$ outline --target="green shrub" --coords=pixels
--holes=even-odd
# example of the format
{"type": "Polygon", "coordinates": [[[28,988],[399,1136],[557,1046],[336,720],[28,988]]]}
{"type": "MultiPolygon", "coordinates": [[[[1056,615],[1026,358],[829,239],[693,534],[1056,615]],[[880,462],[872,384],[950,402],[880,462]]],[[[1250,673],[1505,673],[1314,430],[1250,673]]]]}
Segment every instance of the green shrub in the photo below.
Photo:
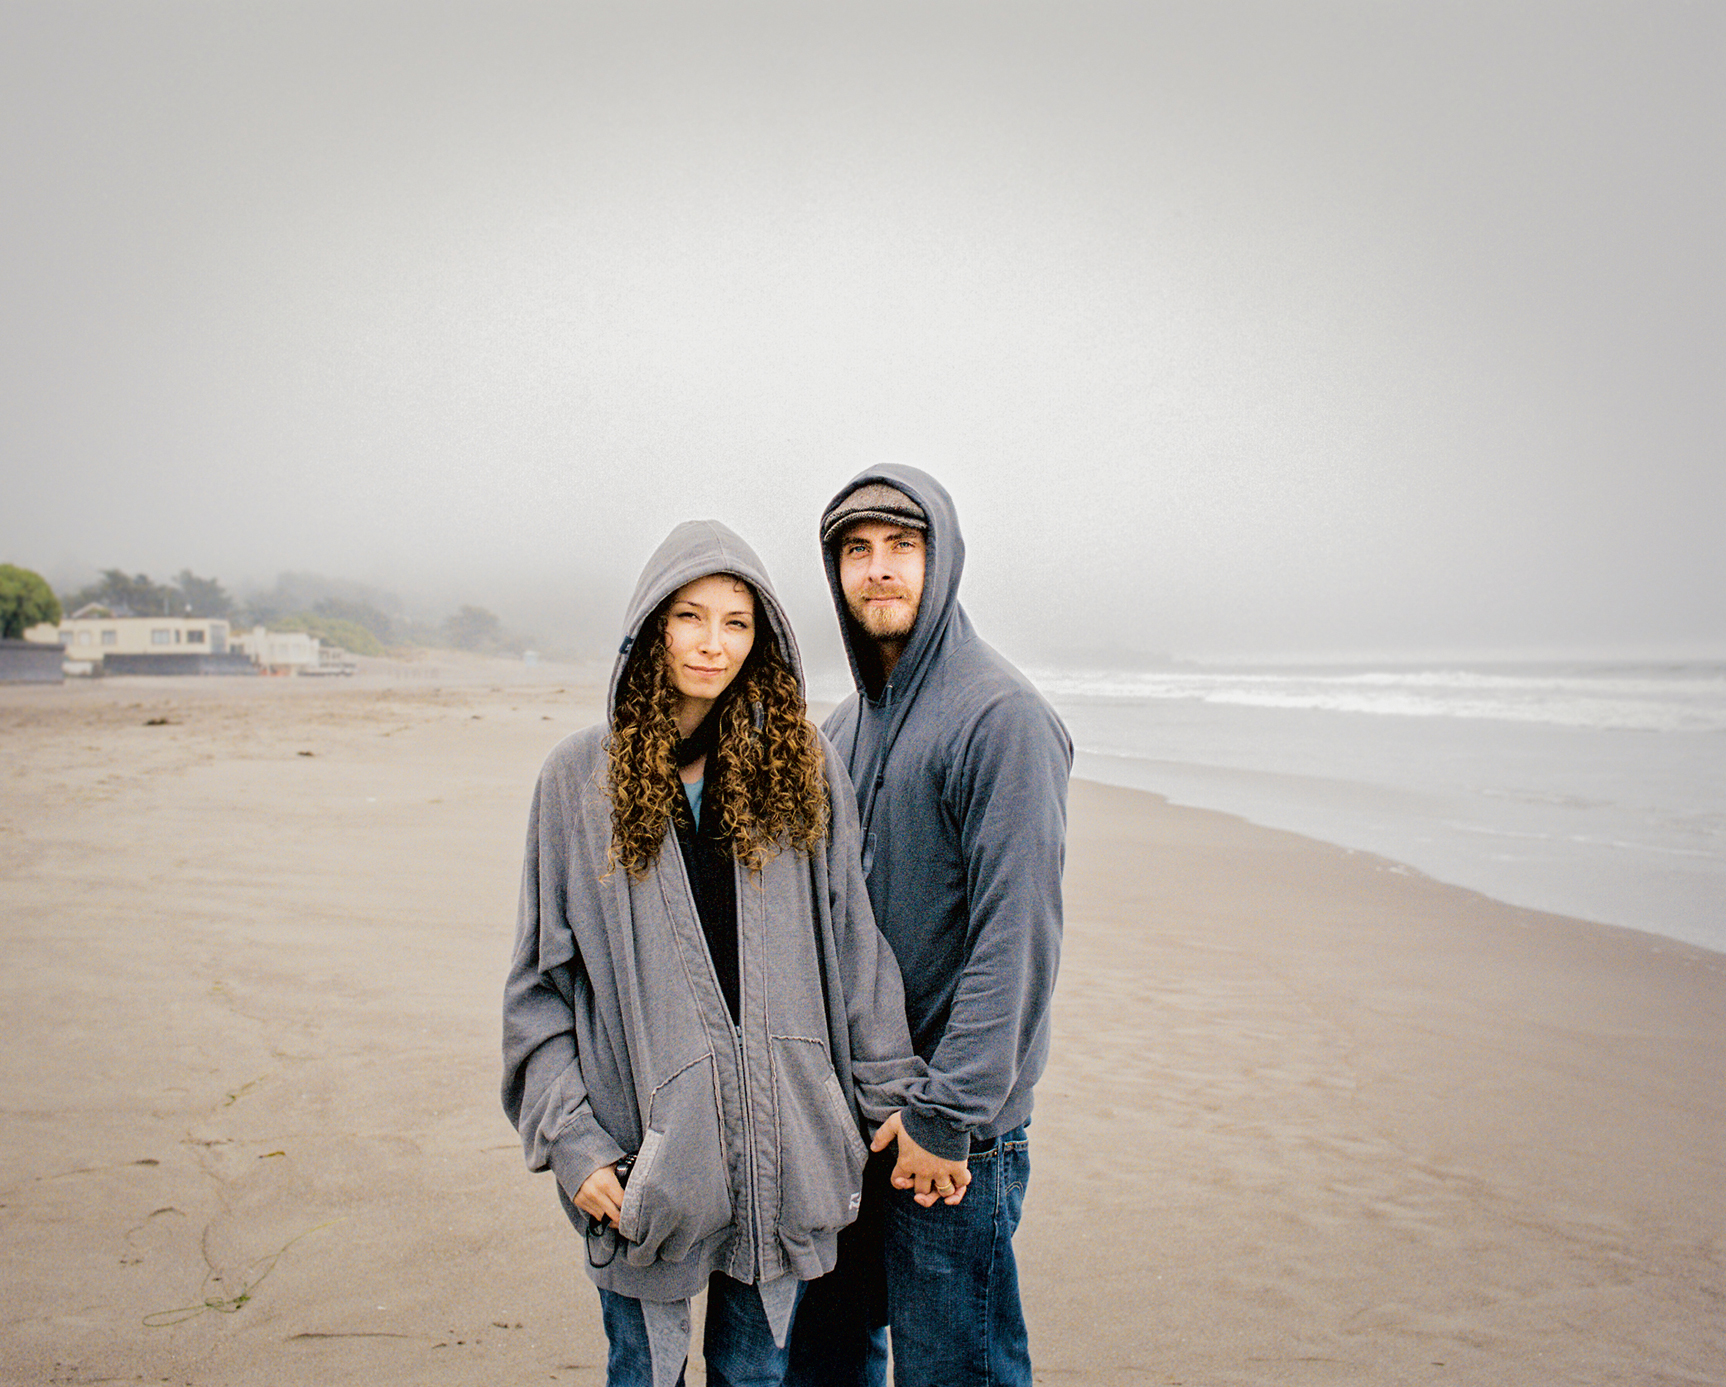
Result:
{"type": "Polygon", "coordinates": [[[46,581],[36,572],[9,564],[0,564],[0,638],[21,639],[26,629],[43,622],[58,622],[63,614],[60,602],[46,581]]]}

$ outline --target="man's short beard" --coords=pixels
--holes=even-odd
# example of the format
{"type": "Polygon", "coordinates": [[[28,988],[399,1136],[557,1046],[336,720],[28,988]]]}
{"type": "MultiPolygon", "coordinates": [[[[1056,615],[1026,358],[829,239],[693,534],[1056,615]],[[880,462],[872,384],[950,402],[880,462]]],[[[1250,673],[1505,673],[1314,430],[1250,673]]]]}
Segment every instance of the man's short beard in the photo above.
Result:
{"type": "Polygon", "coordinates": [[[848,604],[853,618],[869,637],[878,641],[906,641],[913,630],[920,603],[908,600],[907,606],[884,609],[867,606],[865,599],[871,596],[909,596],[901,590],[897,591],[866,593],[848,604]]]}

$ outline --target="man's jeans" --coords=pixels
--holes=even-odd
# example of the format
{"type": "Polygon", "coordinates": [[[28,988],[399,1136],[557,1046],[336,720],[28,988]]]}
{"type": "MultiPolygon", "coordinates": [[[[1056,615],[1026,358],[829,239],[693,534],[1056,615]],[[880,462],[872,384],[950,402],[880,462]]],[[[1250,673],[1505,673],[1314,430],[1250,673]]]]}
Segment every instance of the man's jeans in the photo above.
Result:
{"type": "Polygon", "coordinates": [[[917,1206],[909,1192],[891,1189],[892,1148],[872,1160],[866,1172],[862,1220],[841,1240],[840,1262],[834,1273],[810,1284],[794,1324],[787,1387],[880,1387],[885,1377],[886,1350],[879,1279],[885,1277],[885,1316],[891,1327],[895,1387],[1031,1387],[1031,1367],[1011,1239],[1019,1223],[1029,1175],[1028,1144],[1023,1126],[993,1142],[974,1146],[969,1158],[971,1183],[960,1205],[917,1206]]]}
{"type": "MultiPolygon", "coordinates": [[[[777,1348],[757,1288],[716,1272],[709,1280],[703,1348],[709,1387],[781,1387],[790,1348],[777,1348]]],[[[651,1359],[644,1317],[638,1299],[600,1290],[602,1313],[609,1344],[606,1387],[652,1387],[651,1359]]],[[[684,1376],[680,1372],[677,1383],[682,1387],[684,1376]]]]}

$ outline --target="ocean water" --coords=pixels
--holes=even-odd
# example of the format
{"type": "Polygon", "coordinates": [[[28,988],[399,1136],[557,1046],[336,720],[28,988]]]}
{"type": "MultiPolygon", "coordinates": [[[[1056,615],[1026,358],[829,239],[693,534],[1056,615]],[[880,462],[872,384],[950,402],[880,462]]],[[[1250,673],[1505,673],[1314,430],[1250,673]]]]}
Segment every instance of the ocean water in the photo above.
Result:
{"type": "Polygon", "coordinates": [[[1457,667],[1174,668],[1149,672],[1046,670],[1031,673],[1067,721],[1078,750],[1076,773],[1383,856],[1434,877],[1518,905],[1637,929],[1726,952],[1726,665],[1457,667]]]}

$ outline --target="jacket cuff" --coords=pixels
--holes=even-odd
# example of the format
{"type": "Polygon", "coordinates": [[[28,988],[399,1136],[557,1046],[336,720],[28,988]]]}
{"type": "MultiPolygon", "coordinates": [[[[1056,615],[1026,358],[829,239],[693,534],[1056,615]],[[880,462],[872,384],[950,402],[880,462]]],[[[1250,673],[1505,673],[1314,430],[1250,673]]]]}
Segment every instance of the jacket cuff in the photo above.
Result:
{"type": "Polygon", "coordinates": [[[970,1151],[970,1141],[968,1132],[957,1130],[945,1122],[913,1108],[907,1108],[901,1111],[901,1122],[906,1132],[917,1145],[944,1159],[957,1161],[967,1159],[970,1151]]]}
{"type": "Polygon", "coordinates": [[[581,1186],[595,1170],[619,1160],[625,1153],[598,1123],[590,1119],[573,1121],[550,1146],[549,1163],[560,1185],[572,1199],[581,1186]]]}
{"type": "Polygon", "coordinates": [[[851,1073],[858,1106],[870,1135],[895,1111],[903,1111],[908,1107],[914,1083],[926,1076],[926,1066],[922,1060],[913,1056],[889,1061],[853,1061],[851,1073]]]}

